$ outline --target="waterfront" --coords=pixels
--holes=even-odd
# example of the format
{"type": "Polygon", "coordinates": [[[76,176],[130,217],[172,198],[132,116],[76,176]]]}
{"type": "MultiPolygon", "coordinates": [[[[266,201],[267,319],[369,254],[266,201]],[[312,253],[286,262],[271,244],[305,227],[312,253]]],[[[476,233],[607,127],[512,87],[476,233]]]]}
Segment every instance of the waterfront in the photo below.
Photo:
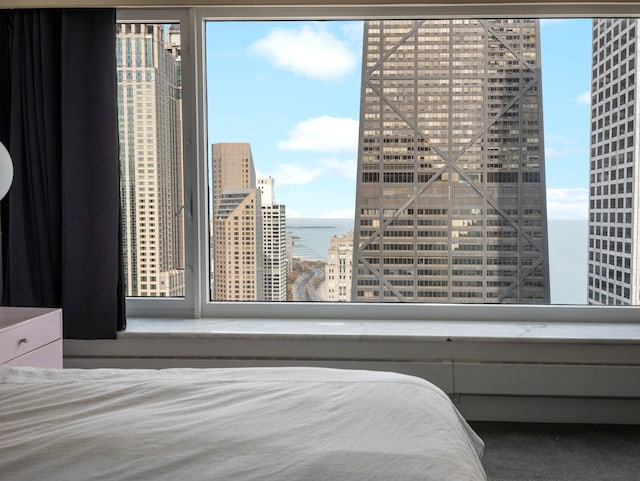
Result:
{"type": "MultiPolygon", "coordinates": [[[[586,220],[568,220],[552,219],[548,221],[551,295],[551,304],[557,304],[578,305],[587,303],[587,266],[588,224],[586,220]]],[[[344,234],[353,228],[353,219],[301,218],[288,219],[287,231],[295,236],[293,252],[294,257],[306,260],[319,260],[326,262],[331,237],[340,234],[344,234]]]]}
{"type": "Polygon", "coordinates": [[[294,237],[293,256],[305,260],[318,260],[327,261],[327,254],[330,244],[330,240],[332,236],[346,233],[353,228],[354,219],[330,218],[294,218],[292,219],[287,219],[287,232],[291,233],[294,237]]]}

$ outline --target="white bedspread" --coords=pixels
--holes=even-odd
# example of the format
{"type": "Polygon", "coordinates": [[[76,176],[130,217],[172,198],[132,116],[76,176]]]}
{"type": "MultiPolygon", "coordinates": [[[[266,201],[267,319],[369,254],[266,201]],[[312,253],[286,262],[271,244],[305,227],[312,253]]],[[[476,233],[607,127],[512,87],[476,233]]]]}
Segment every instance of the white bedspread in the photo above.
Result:
{"type": "Polygon", "coordinates": [[[153,370],[49,370],[0,366],[0,478],[4,481],[167,480],[178,481],[201,480],[305,480],[458,481],[486,479],[480,460],[484,446],[441,390],[420,378],[391,373],[310,368],[190,369],[153,370]]]}

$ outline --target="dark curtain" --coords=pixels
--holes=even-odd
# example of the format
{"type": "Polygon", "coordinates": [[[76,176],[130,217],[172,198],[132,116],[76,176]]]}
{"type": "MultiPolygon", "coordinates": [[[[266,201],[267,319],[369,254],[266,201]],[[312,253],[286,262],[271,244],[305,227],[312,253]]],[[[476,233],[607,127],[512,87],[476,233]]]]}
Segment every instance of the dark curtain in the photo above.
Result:
{"type": "Polygon", "coordinates": [[[0,106],[0,139],[11,153],[15,171],[13,184],[2,206],[3,240],[3,304],[13,306],[63,307],[64,338],[85,339],[114,338],[125,326],[119,188],[119,159],[115,46],[116,30],[114,9],[46,9],[0,12],[1,46],[0,86],[4,86],[0,106]]]}

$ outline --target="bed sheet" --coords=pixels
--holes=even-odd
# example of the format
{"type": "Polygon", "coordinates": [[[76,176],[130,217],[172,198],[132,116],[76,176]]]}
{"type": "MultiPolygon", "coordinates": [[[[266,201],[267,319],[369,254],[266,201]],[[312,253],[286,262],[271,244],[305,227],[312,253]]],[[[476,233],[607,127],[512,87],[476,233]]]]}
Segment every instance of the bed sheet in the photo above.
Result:
{"type": "Polygon", "coordinates": [[[63,480],[183,480],[266,481],[301,480],[390,480],[478,481],[486,479],[481,462],[483,442],[467,424],[445,393],[430,383],[416,377],[394,373],[316,368],[258,368],[141,370],[111,369],[42,369],[0,366],[0,474],[4,481],[63,480]]]}

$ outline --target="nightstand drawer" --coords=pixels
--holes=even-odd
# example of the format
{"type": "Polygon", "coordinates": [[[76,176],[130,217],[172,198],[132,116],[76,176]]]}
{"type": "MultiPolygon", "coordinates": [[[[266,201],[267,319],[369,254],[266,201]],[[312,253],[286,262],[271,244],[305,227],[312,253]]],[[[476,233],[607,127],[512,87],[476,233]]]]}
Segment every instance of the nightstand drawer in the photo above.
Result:
{"type": "Polygon", "coordinates": [[[62,368],[63,352],[62,354],[63,344],[61,339],[60,339],[47,345],[34,350],[28,353],[13,359],[5,363],[6,365],[38,367],[47,368],[62,368]]]}
{"type": "Polygon", "coordinates": [[[58,310],[23,321],[10,326],[2,331],[0,337],[0,363],[4,363],[42,347],[55,341],[61,339],[61,311],[58,310]]]}

